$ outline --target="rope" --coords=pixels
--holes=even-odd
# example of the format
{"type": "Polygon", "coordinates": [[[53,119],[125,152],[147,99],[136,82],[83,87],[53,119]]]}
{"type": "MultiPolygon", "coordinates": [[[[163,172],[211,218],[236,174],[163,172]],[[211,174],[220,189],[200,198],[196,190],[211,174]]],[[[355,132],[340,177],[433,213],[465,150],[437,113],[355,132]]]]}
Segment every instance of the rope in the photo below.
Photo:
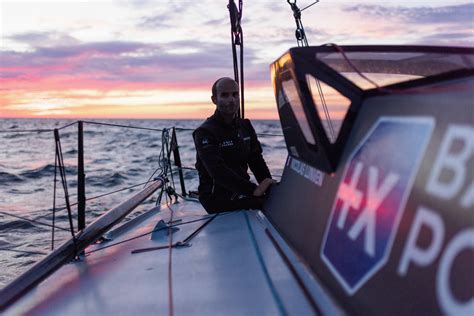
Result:
{"type": "MultiPolygon", "coordinates": [[[[169,242],[168,245],[169,249],[168,254],[169,258],[168,261],[168,300],[169,310],[168,314],[169,316],[173,316],[174,314],[173,294],[172,269],[172,254],[173,246],[172,248],[173,242],[173,229],[171,224],[169,224],[168,229],[169,242]]],[[[170,218],[169,223],[172,223],[173,221],[174,210],[173,209],[169,204],[168,207],[170,210],[170,218]]]]}
{"type": "Polygon", "coordinates": [[[363,74],[351,61],[347,56],[343,49],[338,45],[334,43],[327,43],[329,44],[325,44],[325,46],[331,46],[335,48],[343,57],[350,67],[361,77],[373,85],[378,89],[381,89],[379,85],[375,82],[363,74]]]}

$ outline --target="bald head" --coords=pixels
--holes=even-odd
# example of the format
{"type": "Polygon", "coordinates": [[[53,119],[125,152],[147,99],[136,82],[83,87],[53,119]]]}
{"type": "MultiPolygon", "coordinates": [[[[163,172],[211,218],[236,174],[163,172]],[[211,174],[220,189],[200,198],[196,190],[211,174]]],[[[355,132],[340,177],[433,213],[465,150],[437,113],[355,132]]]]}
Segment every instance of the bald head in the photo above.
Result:
{"type": "Polygon", "coordinates": [[[212,101],[216,106],[218,111],[223,115],[229,116],[233,116],[237,114],[239,107],[240,100],[239,99],[239,87],[236,81],[228,77],[222,77],[217,80],[213,85],[212,90],[212,95],[211,97],[212,101]]]}
{"type": "Polygon", "coordinates": [[[220,82],[224,81],[225,82],[230,81],[234,82],[237,86],[238,88],[238,86],[237,82],[233,79],[228,77],[222,77],[218,79],[214,82],[214,83],[212,87],[212,95],[213,97],[217,95],[217,86],[218,86],[220,82]]]}

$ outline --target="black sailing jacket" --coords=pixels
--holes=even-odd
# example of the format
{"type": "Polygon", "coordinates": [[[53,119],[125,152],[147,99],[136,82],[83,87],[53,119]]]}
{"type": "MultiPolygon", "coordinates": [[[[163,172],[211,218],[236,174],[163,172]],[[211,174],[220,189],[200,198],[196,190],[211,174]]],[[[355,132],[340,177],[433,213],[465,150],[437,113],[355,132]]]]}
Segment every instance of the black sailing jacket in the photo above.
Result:
{"type": "Polygon", "coordinates": [[[269,170],[262,156],[262,150],[254,129],[248,119],[235,119],[232,124],[226,124],[217,111],[193,132],[193,136],[197,153],[195,166],[199,173],[200,184],[198,190],[201,197],[215,195],[226,198],[233,199],[239,195],[251,196],[257,186],[251,182],[247,171],[249,166],[259,183],[266,178],[271,178],[269,170]]]}

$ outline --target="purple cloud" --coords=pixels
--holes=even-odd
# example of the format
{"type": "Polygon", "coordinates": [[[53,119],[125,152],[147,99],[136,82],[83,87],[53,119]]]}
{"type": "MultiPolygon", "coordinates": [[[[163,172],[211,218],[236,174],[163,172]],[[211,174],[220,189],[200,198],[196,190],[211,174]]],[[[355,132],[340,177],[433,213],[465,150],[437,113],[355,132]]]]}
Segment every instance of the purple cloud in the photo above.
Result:
{"type": "Polygon", "coordinates": [[[460,32],[440,32],[435,34],[426,36],[421,38],[417,43],[420,44],[428,44],[439,43],[440,45],[459,46],[472,46],[474,43],[474,39],[471,32],[462,33],[460,32]]]}
{"type": "Polygon", "coordinates": [[[374,16],[384,18],[396,18],[404,20],[408,23],[427,24],[451,23],[454,24],[470,24],[472,27],[474,12],[474,3],[466,3],[466,4],[437,7],[400,7],[402,6],[393,7],[378,5],[356,5],[346,6],[343,10],[347,12],[354,12],[366,16],[374,16]]]}
{"type": "MultiPolygon", "coordinates": [[[[39,78],[51,78],[59,75],[83,77],[96,80],[141,83],[165,83],[175,82],[198,83],[207,78],[212,79],[217,76],[228,75],[232,74],[232,56],[229,44],[219,44],[197,41],[177,41],[165,44],[152,44],[136,42],[112,41],[108,42],[84,43],[66,46],[48,47],[37,47],[29,52],[0,51],[0,66],[6,68],[0,76],[10,78],[15,77],[20,78],[32,73],[39,78]],[[178,53],[168,52],[165,48],[193,48],[188,52],[178,53]],[[26,69],[23,73],[21,69],[26,69]]],[[[262,66],[267,71],[267,65],[255,64],[256,52],[252,49],[245,49],[246,57],[246,71],[250,80],[258,80],[262,75],[251,69],[262,66]]]]}
{"type": "Polygon", "coordinates": [[[139,23],[138,24],[139,27],[150,28],[154,29],[155,28],[167,28],[172,27],[172,24],[167,13],[163,13],[161,14],[157,14],[153,16],[143,17],[141,18],[139,23]]]}
{"type": "Polygon", "coordinates": [[[26,32],[12,35],[7,37],[8,39],[13,40],[17,42],[28,44],[32,46],[40,46],[44,47],[62,45],[71,45],[80,43],[80,41],[73,37],[63,33],[57,32],[26,32]]]}

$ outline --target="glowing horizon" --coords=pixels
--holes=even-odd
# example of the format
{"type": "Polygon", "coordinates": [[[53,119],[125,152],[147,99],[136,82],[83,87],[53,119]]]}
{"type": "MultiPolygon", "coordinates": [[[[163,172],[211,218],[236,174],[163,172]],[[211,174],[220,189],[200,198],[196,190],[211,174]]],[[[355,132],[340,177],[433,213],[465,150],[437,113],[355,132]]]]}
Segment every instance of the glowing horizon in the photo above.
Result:
{"type": "MultiPolygon", "coordinates": [[[[140,0],[98,1],[93,4],[83,1],[0,1],[0,33],[1,37],[0,58],[0,118],[174,118],[201,119],[215,111],[210,99],[210,87],[217,77],[232,76],[232,59],[229,37],[228,13],[225,1],[219,4],[209,0],[197,2],[178,1],[164,5],[160,2],[140,0]]],[[[405,1],[386,1],[382,7],[377,0],[365,0],[356,6],[350,0],[342,0],[337,2],[323,1],[303,12],[302,17],[310,43],[337,42],[343,44],[425,44],[473,46],[472,32],[474,5],[468,1],[453,0],[448,6],[440,0],[431,1],[428,7],[423,0],[405,1]]],[[[293,17],[286,0],[280,2],[244,1],[245,69],[245,84],[246,117],[257,119],[277,119],[278,115],[271,86],[269,65],[290,47],[295,46],[293,17]],[[267,19],[270,11],[273,19],[267,19]]],[[[312,1],[297,1],[301,8],[312,1]]]]}

